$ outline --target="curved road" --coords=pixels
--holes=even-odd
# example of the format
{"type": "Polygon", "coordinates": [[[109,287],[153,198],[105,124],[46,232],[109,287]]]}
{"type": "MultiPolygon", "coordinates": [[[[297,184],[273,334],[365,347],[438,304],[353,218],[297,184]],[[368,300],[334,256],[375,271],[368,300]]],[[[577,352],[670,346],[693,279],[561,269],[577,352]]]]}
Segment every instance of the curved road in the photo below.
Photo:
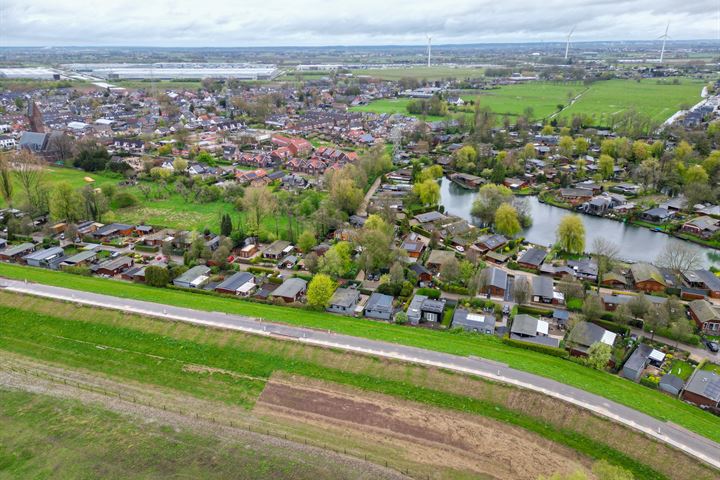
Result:
{"type": "Polygon", "coordinates": [[[474,375],[532,390],[576,405],[640,431],[660,441],[673,446],[720,470],[720,444],[714,442],[677,425],[662,421],[597,395],[566,385],[551,379],[510,368],[506,365],[474,357],[465,357],[396,344],[344,335],[323,331],[273,323],[254,318],[217,312],[209,312],[74,290],[70,289],[11,280],[1,280],[0,287],[10,291],[105,308],[120,310],[144,315],[207,326],[237,330],[247,333],[278,337],[314,345],[329,347],[443,368],[474,375]]]}

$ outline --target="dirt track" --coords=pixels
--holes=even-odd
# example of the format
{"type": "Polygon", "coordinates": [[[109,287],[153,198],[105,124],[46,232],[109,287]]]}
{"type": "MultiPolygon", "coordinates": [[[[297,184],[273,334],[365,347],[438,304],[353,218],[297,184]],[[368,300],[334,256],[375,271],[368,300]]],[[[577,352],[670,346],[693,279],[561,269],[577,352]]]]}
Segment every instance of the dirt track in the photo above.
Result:
{"type": "Polygon", "coordinates": [[[301,378],[276,378],[267,384],[255,409],[256,413],[274,416],[285,416],[288,420],[304,422],[341,431],[343,435],[386,445],[403,455],[412,462],[479,475],[485,478],[534,480],[540,476],[561,472],[587,471],[588,461],[578,454],[524,430],[488,419],[429,407],[381,395],[367,393],[301,378]]]}

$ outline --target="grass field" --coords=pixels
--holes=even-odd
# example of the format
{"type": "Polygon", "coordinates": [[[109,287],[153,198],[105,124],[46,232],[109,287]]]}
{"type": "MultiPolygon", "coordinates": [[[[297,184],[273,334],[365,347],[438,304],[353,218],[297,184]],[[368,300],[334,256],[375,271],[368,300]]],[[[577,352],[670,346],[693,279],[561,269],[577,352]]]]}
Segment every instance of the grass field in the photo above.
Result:
{"type": "Polygon", "coordinates": [[[405,78],[411,78],[432,81],[450,78],[458,79],[473,78],[477,78],[483,75],[484,69],[480,68],[459,67],[455,68],[447,66],[441,66],[421,67],[416,67],[377,69],[360,69],[351,71],[353,74],[359,76],[368,76],[385,80],[396,81],[405,78]]]}
{"type": "Polygon", "coordinates": [[[329,469],[322,458],[293,459],[286,449],[246,441],[228,442],[214,437],[141,422],[105,409],[71,400],[66,400],[26,392],[0,390],[0,478],[52,478],[56,479],[109,478],[147,479],[154,478],[218,478],[332,479],[357,473],[333,466],[329,469]]]}
{"type": "Polygon", "coordinates": [[[681,360],[673,360],[669,373],[674,375],[686,381],[688,380],[690,376],[694,372],[695,367],[689,363],[681,360]]]}
{"type": "MultiPolygon", "coordinates": [[[[407,110],[407,106],[411,99],[407,98],[399,98],[395,99],[382,99],[374,101],[367,105],[356,106],[350,108],[350,111],[356,111],[378,113],[394,114],[398,113],[408,116],[418,116],[409,114],[407,110]]],[[[446,117],[442,117],[433,115],[428,115],[424,118],[429,121],[443,120],[446,117]]]]}
{"type": "MultiPolygon", "coordinates": [[[[138,205],[121,209],[113,208],[103,218],[103,222],[124,222],[134,224],[150,224],[154,226],[201,231],[206,227],[217,233],[219,229],[221,215],[230,213],[235,225],[241,220],[245,222],[245,213],[237,211],[233,205],[222,200],[206,203],[186,202],[182,196],[174,192],[165,199],[146,200],[138,188],[134,186],[121,188],[131,193],[138,199],[138,205]]],[[[59,182],[67,182],[77,189],[89,184],[95,187],[101,187],[106,184],[118,184],[121,180],[120,176],[99,172],[91,173],[71,168],[48,167],[43,181],[50,187],[59,182]],[[86,177],[95,180],[87,183],[86,177]]],[[[275,216],[266,216],[262,221],[262,229],[269,233],[276,233],[275,216]]],[[[15,179],[15,204],[22,204],[25,198],[19,183],[15,179]]],[[[279,216],[277,228],[281,234],[289,229],[287,216],[279,216]]],[[[0,208],[5,206],[4,199],[0,198],[0,208]]]]}
{"type": "Polygon", "coordinates": [[[248,302],[235,299],[195,294],[188,292],[154,288],[143,285],[112,281],[91,277],[72,276],[63,273],[8,264],[0,264],[0,276],[101,293],[111,292],[114,296],[162,303],[201,310],[234,313],[302,326],[325,329],[345,334],[407,345],[461,355],[473,355],[504,363],[514,368],[554,379],[618,402],[657,418],[674,422],[716,441],[720,441],[720,418],[661,393],[609,374],[588,368],[566,360],[508,346],[495,337],[434,331],[382,323],[287,307],[248,302]]]}
{"type": "MultiPolygon", "coordinates": [[[[589,115],[597,126],[608,126],[611,122],[611,116],[628,110],[634,109],[658,122],[663,122],[683,106],[696,104],[700,99],[700,95],[704,82],[698,80],[682,79],[680,85],[669,85],[659,84],[654,79],[645,79],[640,82],[619,79],[607,81],[600,81],[588,86],[581,83],[556,83],[534,82],[504,86],[499,88],[480,92],[465,92],[460,95],[466,102],[471,100],[488,107],[499,116],[507,116],[514,117],[523,114],[526,108],[532,107],[535,118],[547,118],[558,111],[557,105],[568,105],[569,99],[579,96],[575,102],[559,115],[568,118],[575,114],[589,115]]],[[[407,113],[406,106],[409,99],[381,99],[364,106],[354,107],[353,110],[381,113],[407,113]]],[[[471,113],[473,107],[466,106],[464,111],[471,113]]]]}
{"type": "MultiPolygon", "coordinates": [[[[91,371],[133,384],[137,382],[177,390],[196,397],[250,409],[272,374],[283,372],[389,395],[429,405],[486,417],[523,428],[596,459],[603,459],[632,470],[637,479],[658,479],[667,477],[634,458],[618,449],[593,437],[599,428],[620,434],[621,428],[599,419],[591,420],[592,415],[575,413],[574,422],[559,429],[542,410],[523,411],[528,403],[522,402],[513,407],[513,389],[436,370],[432,370],[265,338],[168,322],[37,299],[20,300],[14,295],[0,292],[0,314],[4,320],[0,349],[16,355],[62,365],[67,368],[91,371]],[[591,432],[577,432],[573,425],[585,426],[582,415],[597,424],[591,432]],[[10,305],[22,302],[22,309],[10,305]]],[[[712,478],[711,473],[695,464],[692,478],[712,478]]],[[[654,455],[660,446],[648,449],[654,455]]],[[[632,449],[647,451],[635,444],[632,449]]]]}

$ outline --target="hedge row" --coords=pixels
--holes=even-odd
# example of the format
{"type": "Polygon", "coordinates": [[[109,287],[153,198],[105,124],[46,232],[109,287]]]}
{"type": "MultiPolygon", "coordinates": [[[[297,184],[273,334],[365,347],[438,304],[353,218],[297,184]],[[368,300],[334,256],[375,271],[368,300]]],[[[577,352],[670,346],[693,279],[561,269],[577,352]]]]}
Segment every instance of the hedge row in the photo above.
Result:
{"type": "Polygon", "coordinates": [[[524,349],[546,354],[562,358],[569,358],[569,352],[563,349],[554,347],[520,341],[508,338],[509,337],[503,337],[502,342],[510,346],[524,349]]]}
{"type": "Polygon", "coordinates": [[[626,326],[622,325],[606,320],[599,319],[591,322],[606,329],[612,332],[625,336],[630,333],[630,328],[626,326]]]}
{"type": "Polygon", "coordinates": [[[552,316],[554,310],[537,307],[526,305],[518,305],[517,313],[523,314],[544,316],[547,317],[552,316]]]}
{"type": "Polygon", "coordinates": [[[276,270],[272,269],[261,267],[252,266],[247,268],[247,271],[251,273],[258,274],[266,274],[270,275],[276,273],[276,270]]]}

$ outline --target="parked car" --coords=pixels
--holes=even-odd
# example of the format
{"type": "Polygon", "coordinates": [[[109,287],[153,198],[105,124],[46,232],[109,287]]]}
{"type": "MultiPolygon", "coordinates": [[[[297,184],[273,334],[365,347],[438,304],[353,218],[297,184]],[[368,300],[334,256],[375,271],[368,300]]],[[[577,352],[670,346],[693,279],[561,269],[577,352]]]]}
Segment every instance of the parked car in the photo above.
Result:
{"type": "Polygon", "coordinates": [[[720,349],[720,347],[717,342],[709,340],[704,340],[705,344],[708,349],[713,352],[717,353],[720,349]]]}

